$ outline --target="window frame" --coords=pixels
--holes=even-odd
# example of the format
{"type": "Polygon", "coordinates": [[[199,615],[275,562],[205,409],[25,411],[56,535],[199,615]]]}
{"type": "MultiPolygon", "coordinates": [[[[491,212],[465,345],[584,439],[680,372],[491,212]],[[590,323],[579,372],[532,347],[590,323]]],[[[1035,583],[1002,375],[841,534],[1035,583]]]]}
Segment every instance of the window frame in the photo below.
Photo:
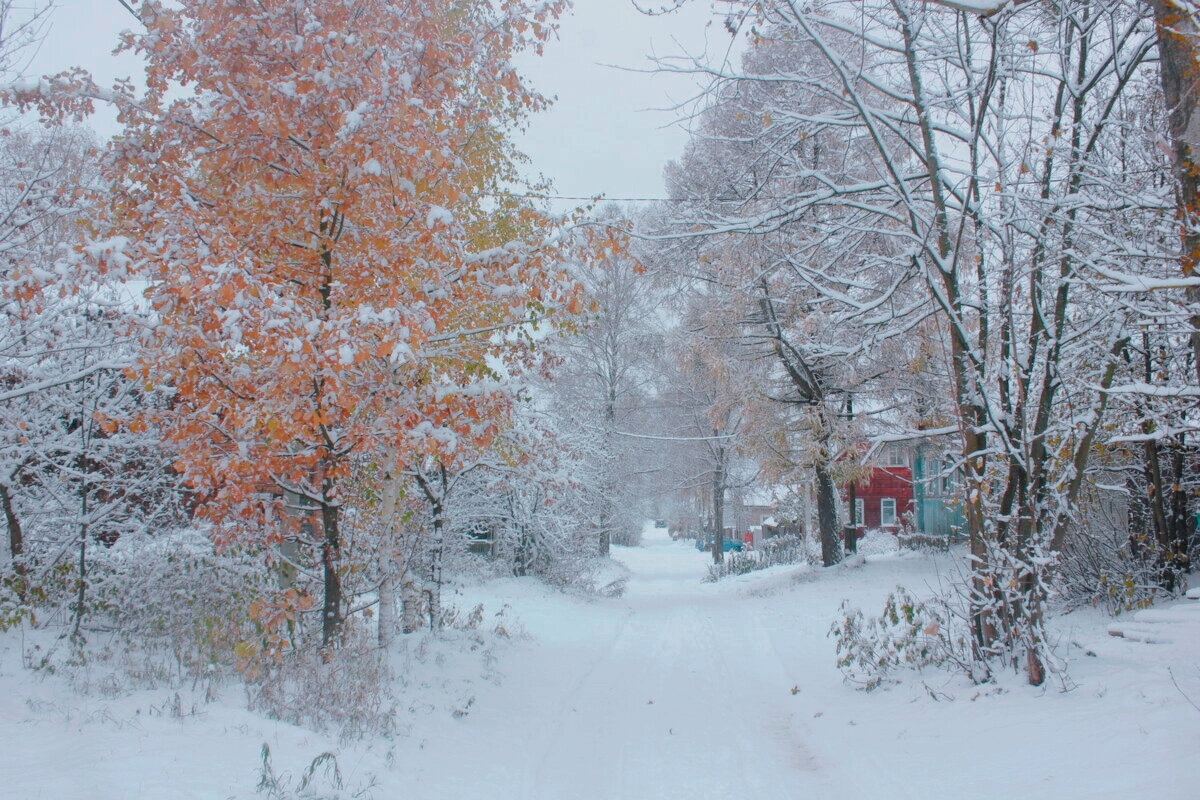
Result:
{"type": "Polygon", "coordinates": [[[880,498],[880,523],[881,527],[893,527],[898,526],[898,505],[895,498],[888,497],[880,498]],[[885,508],[890,504],[891,513],[891,522],[887,521],[885,514],[885,508]]]}

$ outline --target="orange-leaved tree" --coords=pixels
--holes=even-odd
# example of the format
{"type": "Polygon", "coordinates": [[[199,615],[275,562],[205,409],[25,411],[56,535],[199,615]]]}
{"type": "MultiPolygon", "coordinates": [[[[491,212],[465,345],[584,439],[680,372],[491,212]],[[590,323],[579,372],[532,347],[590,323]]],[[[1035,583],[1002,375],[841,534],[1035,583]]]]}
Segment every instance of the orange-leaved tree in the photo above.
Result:
{"type": "Polygon", "coordinates": [[[354,464],[386,459],[400,462],[494,437],[507,407],[501,383],[484,380],[504,363],[527,361],[530,325],[580,304],[577,286],[563,267],[552,221],[515,201],[491,198],[514,179],[515,152],[504,134],[546,101],[526,87],[510,62],[518,51],[542,46],[564,4],[561,0],[180,0],[139,6],[144,31],[126,34],[123,47],[143,55],[148,66],[144,93],[124,85],[102,94],[75,73],[29,88],[24,100],[62,109],[100,95],[117,103],[124,129],[112,144],[107,161],[113,225],[129,240],[125,252],[146,279],[156,319],[146,332],[151,355],[139,368],[141,380],[175,390],[167,428],[182,447],[181,469],[206,498],[200,511],[212,520],[220,543],[266,543],[283,535],[309,535],[323,565],[323,646],[338,642],[343,612],[339,518],[354,464]],[[294,505],[291,530],[278,524],[286,505],[294,505]]]}

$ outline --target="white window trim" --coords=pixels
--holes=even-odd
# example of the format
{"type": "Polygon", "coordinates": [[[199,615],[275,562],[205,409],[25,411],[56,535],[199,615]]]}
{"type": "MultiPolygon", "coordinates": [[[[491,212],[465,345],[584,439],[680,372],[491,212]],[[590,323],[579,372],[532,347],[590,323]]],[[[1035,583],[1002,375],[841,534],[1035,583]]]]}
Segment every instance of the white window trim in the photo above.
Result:
{"type": "Polygon", "coordinates": [[[895,498],[880,498],[880,521],[881,527],[889,527],[898,525],[898,510],[895,498]],[[887,518],[886,509],[889,503],[891,507],[891,517],[890,522],[887,518]]]}

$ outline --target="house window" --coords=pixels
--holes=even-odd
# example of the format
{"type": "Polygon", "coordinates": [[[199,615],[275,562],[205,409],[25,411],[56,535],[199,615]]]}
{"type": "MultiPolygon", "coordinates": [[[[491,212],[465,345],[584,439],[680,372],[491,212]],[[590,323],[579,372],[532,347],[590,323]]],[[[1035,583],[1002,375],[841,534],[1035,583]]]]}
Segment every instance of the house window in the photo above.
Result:
{"type": "Polygon", "coordinates": [[[897,523],[896,508],[896,500],[892,498],[882,498],[880,502],[881,522],[881,526],[895,526],[897,523]]]}
{"type": "Polygon", "coordinates": [[[887,451],[887,467],[907,467],[907,462],[906,453],[899,449],[894,448],[887,451]]]}
{"type": "Polygon", "coordinates": [[[933,495],[939,494],[939,475],[941,471],[941,464],[938,458],[930,457],[923,461],[922,466],[922,472],[925,479],[924,484],[927,488],[926,490],[928,494],[933,495]]]}
{"type": "Polygon", "coordinates": [[[947,464],[945,470],[941,476],[941,494],[948,495],[954,491],[955,476],[950,464],[947,464]]]}

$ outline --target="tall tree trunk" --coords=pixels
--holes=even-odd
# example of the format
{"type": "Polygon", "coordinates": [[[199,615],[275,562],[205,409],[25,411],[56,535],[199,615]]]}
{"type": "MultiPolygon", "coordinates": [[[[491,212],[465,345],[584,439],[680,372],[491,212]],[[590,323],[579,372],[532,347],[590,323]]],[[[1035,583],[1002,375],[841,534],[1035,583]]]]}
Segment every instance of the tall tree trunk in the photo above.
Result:
{"type": "MultiPolygon", "coordinates": [[[[325,468],[321,503],[322,521],[322,542],[321,546],[324,586],[322,617],[322,648],[327,651],[340,644],[342,631],[342,591],[340,571],[340,546],[339,507],[330,502],[335,486],[329,478],[330,470],[325,468]]],[[[320,252],[324,271],[319,289],[322,302],[322,319],[326,319],[332,307],[331,301],[333,280],[332,264],[333,253],[327,246],[320,252]]],[[[330,235],[339,228],[340,213],[335,213],[331,219],[321,219],[320,227],[322,235],[330,235]]],[[[323,379],[318,378],[314,385],[313,399],[318,410],[324,401],[323,379]]],[[[335,450],[330,432],[322,423],[321,433],[330,454],[335,450]]]]}
{"type": "Polygon", "coordinates": [[[608,556],[611,550],[612,534],[615,518],[615,471],[616,463],[614,441],[616,406],[616,384],[610,379],[605,405],[605,428],[603,450],[605,465],[601,489],[603,496],[601,500],[601,514],[598,545],[598,554],[602,557],[608,556]]]}
{"type": "Polygon", "coordinates": [[[16,588],[19,599],[23,603],[27,600],[26,571],[24,560],[23,530],[10,493],[6,484],[0,482],[0,504],[3,508],[8,534],[8,539],[12,564],[16,579],[16,588]]]}
{"type": "Polygon", "coordinates": [[[613,515],[611,504],[611,496],[606,489],[604,498],[602,502],[602,511],[600,517],[597,544],[597,552],[600,557],[607,557],[611,552],[611,545],[612,539],[611,530],[613,515]]]}
{"type": "MultiPolygon", "coordinates": [[[[903,5],[894,1],[893,6],[900,17],[908,75],[922,137],[924,168],[930,186],[933,216],[931,230],[923,230],[914,217],[910,225],[915,233],[927,239],[925,272],[927,283],[933,288],[949,324],[954,399],[958,408],[963,440],[963,473],[965,481],[964,515],[973,559],[971,618],[973,630],[973,655],[980,664],[989,647],[996,641],[997,627],[988,610],[991,589],[987,572],[990,557],[984,503],[986,493],[987,411],[981,400],[987,360],[986,351],[988,328],[985,303],[974,304],[964,297],[963,268],[952,248],[948,210],[936,134],[923,88],[921,63],[914,42],[913,23],[903,5]],[[977,334],[978,353],[971,338],[968,310],[978,308],[980,315],[977,334]]],[[[978,286],[987,286],[984,261],[979,259],[976,278],[978,286]]]]}
{"type": "Polygon", "coordinates": [[[1159,557],[1165,560],[1169,536],[1164,491],[1165,484],[1162,473],[1162,461],[1157,441],[1147,438],[1143,447],[1147,500],[1154,532],[1155,550],[1159,557]]]}
{"type": "MultiPolygon", "coordinates": [[[[865,519],[859,519],[857,512],[857,480],[850,480],[848,487],[848,523],[845,529],[844,538],[845,542],[844,546],[846,554],[855,553],[857,550],[858,524],[865,524],[865,519]]],[[[847,421],[854,421],[853,394],[847,394],[846,405],[847,421]]]]}
{"type": "Polygon", "coordinates": [[[324,584],[324,594],[322,614],[322,647],[327,650],[340,645],[342,632],[341,608],[342,604],[342,591],[340,571],[340,548],[339,507],[329,502],[327,498],[322,501],[321,508],[323,532],[321,548],[324,584]]]}
{"type": "Polygon", "coordinates": [[[857,529],[860,523],[857,513],[857,481],[852,480],[848,486],[848,522],[844,530],[845,550],[847,554],[857,552],[857,529]]]}
{"type": "Polygon", "coordinates": [[[87,578],[87,544],[89,533],[89,522],[88,518],[89,510],[90,482],[85,481],[81,490],[81,522],[79,528],[78,555],[78,571],[77,588],[71,639],[78,641],[82,641],[81,627],[84,614],[84,607],[86,600],[87,578]]]}
{"type": "Polygon", "coordinates": [[[819,462],[814,467],[817,489],[817,510],[823,565],[827,567],[839,563],[842,555],[838,540],[837,521],[837,496],[835,484],[825,463],[819,462]]]}
{"type": "MultiPolygon", "coordinates": [[[[1169,116],[1169,130],[1172,141],[1173,169],[1177,185],[1177,217],[1180,224],[1182,273],[1191,278],[1200,264],[1200,103],[1200,21],[1196,18],[1200,11],[1192,0],[1144,0],[1153,13],[1157,29],[1160,58],[1160,78],[1169,116]]],[[[1191,317],[1193,360],[1198,382],[1200,382],[1200,312],[1191,317]]],[[[1189,301],[1194,305],[1200,304],[1200,288],[1192,287],[1187,292],[1189,301]]]]}
{"type": "MultiPolygon", "coordinates": [[[[1183,485],[1186,466],[1186,445],[1181,437],[1160,440],[1153,438],[1157,425],[1149,418],[1149,413],[1139,402],[1138,409],[1143,418],[1141,429],[1146,438],[1143,445],[1145,488],[1145,508],[1153,529],[1154,555],[1158,562],[1159,582],[1168,592],[1175,591],[1181,576],[1188,568],[1189,529],[1188,524],[1189,499],[1183,485]]],[[[1149,336],[1142,333],[1144,380],[1149,384],[1153,379],[1155,369],[1149,336]]],[[[1167,363],[1165,356],[1160,367],[1167,363]]]]}
{"type": "MultiPolygon", "coordinates": [[[[722,564],[724,559],[724,496],[726,487],[725,460],[725,450],[724,446],[717,446],[716,451],[716,465],[714,469],[712,485],[713,493],[713,526],[712,557],[715,564],[722,564]]],[[[718,431],[714,431],[714,437],[718,435],[718,431]]]]}
{"type": "Polygon", "coordinates": [[[443,581],[444,523],[445,505],[449,489],[449,478],[445,464],[439,461],[436,465],[436,474],[433,481],[419,468],[416,472],[416,480],[430,505],[433,533],[430,551],[430,567],[428,589],[428,610],[431,629],[440,626],[442,610],[441,605],[441,593],[443,581]]]}
{"type": "Polygon", "coordinates": [[[517,534],[516,551],[514,557],[514,575],[518,577],[525,577],[531,573],[533,560],[533,542],[526,525],[519,525],[517,534]]]}
{"type": "Polygon", "coordinates": [[[444,523],[442,507],[440,502],[433,507],[433,538],[430,555],[429,593],[428,600],[429,606],[428,611],[431,630],[440,626],[442,614],[441,595],[443,580],[444,532],[444,523]]]}
{"type": "Polygon", "coordinates": [[[380,570],[378,632],[377,639],[380,648],[386,648],[391,644],[396,626],[396,616],[395,597],[397,585],[400,529],[398,509],[400,493],[400,477],[402,473],[393,450],[387,457],[392,470],[385,478],[380,514],[383,531],[383,540],[380,552],[380,570]]]}
{"type": "Polygon", "coordinates": [[[410,571],[401,569],[400,574],[401,614],[401,629],[403,633],[408,634],[416,632],[421,626],[422,597],[418,586],[410,571]]]}
{"type": "Polygon", "coordinates": [[[0,505],[2,505],[7,527],[10,552],[14,565],[18,562],[19,557],[24,554],[23,533],[19,518],[16,513],[10,492],[6,484],[0,483],[0,505]]]}
{"type": "Polygon", "coordinates": [[[379,597],[377,644],[382,649],[386,649],[391,645],[396,625],[396,606],[395,602],[396,580],[393,560],[389,557],[382,568],[382,573],[378,589],[379,597]]]}
{"type": "Polygon", "coordinates": [[[831,566],[841,561],[842,553],[838,542],[836,489],[829,471],[832,426],[826,416],[825,398],[826,394],[823,378],[810,367],[808,359],[786,340],[766,279],[760,282],[762,294],[760,305],[766,327],[772,340],[774,352],[786,372],[799,401],[806,404],[817,428],[817,462],[814,466],[817,494],[817,510],[819,533],[822,549],[823,566],[831,566]]]}
{"type": "Polygon", "coordinates": [[[1179,589],[1189,568],[1190,498],[1184,487],[1184,481],[1188,452],[1181,433],[1177,438],[1171,441],[1171,481],[1166,546],[1163,553],[1165,561],[1165,588],[1172,592],[1179,589]]]}

